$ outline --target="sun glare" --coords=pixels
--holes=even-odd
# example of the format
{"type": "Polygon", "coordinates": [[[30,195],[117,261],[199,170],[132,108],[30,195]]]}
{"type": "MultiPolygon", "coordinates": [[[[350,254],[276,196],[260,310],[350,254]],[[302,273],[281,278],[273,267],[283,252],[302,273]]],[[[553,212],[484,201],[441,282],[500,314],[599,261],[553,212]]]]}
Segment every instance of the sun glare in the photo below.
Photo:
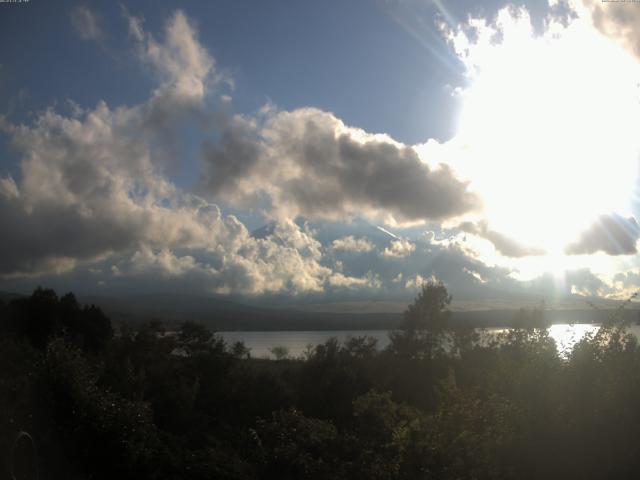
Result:
{"type": "Polygon", "coordinates": [[[602,213],[616,212],[628,215],[636,179],[640,136],[636,133],[640,118],[638,95],[639,70],[637,61],[619,46],[601,35],[587,22],[578,18],[567,26],[551,23],[543,35],[535,35],[525,11],[516,13],[503,10],[494,26],[472,21],[476,35],[473,41],[461,32],[451,36],[452,43],[468,70],[470,86],[462,93],[464,104],[455,141],[463,153],[460,168],[471,181],[471,186],[483,197],[486,217],[493,228],[526,245],[542,248],[552,255],[557,255],[602,213]]]}

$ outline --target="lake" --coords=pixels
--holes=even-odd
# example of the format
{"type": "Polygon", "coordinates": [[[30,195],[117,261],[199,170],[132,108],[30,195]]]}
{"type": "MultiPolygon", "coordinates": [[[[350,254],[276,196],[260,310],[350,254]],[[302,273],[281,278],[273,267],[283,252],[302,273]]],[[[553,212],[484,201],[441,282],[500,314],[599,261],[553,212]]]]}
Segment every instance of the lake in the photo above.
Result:
{"type": "MultiPolygon", "coordinates": [[[[345,331],[251,331],[229,332],[217,332],[228,342],[243,341],[250,351],[253,358],[273,358],[269,349],[275,347],[286,347],[291,357],[302,357],[308,345],[316,346],[335,336],[341,341],[351,337],[368,335],[377,339],[379,348],[385,348],[389,343],[388,330],[359,330],[345,331]]],[[[554,324],[549,329],[550,336],[555,340],[560,352],[565,354],[569,352],[577,342],[587,334],[596,332],[599,326],[592,324],[554,324]]],[[[505,328],[488,328],[484,330],[490,335],[497,334],[506,330],[505,328]]],[[[640,326],[634,325],[629,327],[628,331],[640,338],[640,326]]]]}

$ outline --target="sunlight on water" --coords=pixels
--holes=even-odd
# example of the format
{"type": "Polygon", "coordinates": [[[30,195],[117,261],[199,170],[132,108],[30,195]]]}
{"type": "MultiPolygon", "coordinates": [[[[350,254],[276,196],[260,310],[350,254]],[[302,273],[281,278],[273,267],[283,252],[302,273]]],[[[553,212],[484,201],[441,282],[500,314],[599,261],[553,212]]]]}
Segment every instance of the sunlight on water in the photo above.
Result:
{"type": "Polygon", "coordinates": [[[550,326],[549,330],[549,335],[556,343],[558,352],[565,356],[567,354],[573,349],[574,345],[582,339],[586,335],[590,333],[596,333],[599,327],[598,325],[586,324],[558,324],[550,326]]]}

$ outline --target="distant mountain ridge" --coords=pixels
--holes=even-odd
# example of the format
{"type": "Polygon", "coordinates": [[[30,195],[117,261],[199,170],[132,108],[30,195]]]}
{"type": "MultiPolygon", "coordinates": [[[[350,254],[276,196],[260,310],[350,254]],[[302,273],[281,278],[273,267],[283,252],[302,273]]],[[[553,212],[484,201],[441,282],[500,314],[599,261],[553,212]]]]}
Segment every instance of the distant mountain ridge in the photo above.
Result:
{"type": "MultiPolygon", "coordinates": [[[[322,305],[314,305],[313,309],[278,307],[266,308],[232,301],[220,296],[206,297],[175,294],[156,294],[114,298],[89,296],[78,298],[83,303],[92,303],[98,305],[116,322],[137,322],[154,319],[160,320],[169,325],[176,325],[187,320],[199,322],[216,331],[339,330],[374,330],[400,328],[403,316],[401,311],[367,311],[364,307],[362,314],[355,309],[339,311],[322,311],[322,305]]],[[[514,319],[520,309],[514,308],[452,311],[452,324],[459,326],[486,327],[508,327],[516,325],[514,319]]],[[[600,323],[614,311],[611,306],[600,309],[574,307],[568,304],[566,308],[546,309],[545,315],[551,323],[600,323]]],[[[634,323],[639,319],[640,310],[634,306],[624,310],[622,314],[625,319],[634,323]]]]}
{"type": "MultiPolygon", "coordinates": [[[[159,320],[171,328],[187,320],[202,323],[215,331],[266,331],[291,330],[295,331],[328,330],[382,330],[399,328],[402,324],[403,312],[407,305],[399,302],[349,302],[329,304],[285,305],[259,306],[233,300],[221,295],[205,296],[165,293],[112,297],[89,295],[77,295],[80,304],[96,304],[116,323],[138,323],[151,320],[159,320]]],[[[515,325],[514,319],[519,310],[517,303],[509,304],[502,303],[493,308],[489,306],[482,308],[470,303],[461,309],[452,305],[452,324],[459,326],[486,327],[510,327],[515,325]]],[[[600,308],[596,309],[577,303],[561,304],[545,309],[545,316],[553,323],[599,323],[606,319],[621,302],[600,302],[600,308]]],[[[636,323],[640,318],[640,309],[634,304],[622,311],[622,316],[631,323],[636,323]]],[[[26,296],[18,293],[0,291],[0,300],[6,302],[26,296]]],[[[536,306],[531,303],[528,308],[536,306]]]]}
{"type": "Polygon", "coordinates": [[[155,319],[171,324],[175,324],[188,320],[202,323],[215,330],[337,330],[360,329],[378,329],[395,328],[400,325],[402,315],[398,313],[332,313],[305,311],[291,308],[265,308],[231,301],[218,296],[207,297],[173,294],[157,294],[114,298],[110,297],[81,297],[80,302],[97,304],[116,322],[128,321],[133,322],[155,319]]]}

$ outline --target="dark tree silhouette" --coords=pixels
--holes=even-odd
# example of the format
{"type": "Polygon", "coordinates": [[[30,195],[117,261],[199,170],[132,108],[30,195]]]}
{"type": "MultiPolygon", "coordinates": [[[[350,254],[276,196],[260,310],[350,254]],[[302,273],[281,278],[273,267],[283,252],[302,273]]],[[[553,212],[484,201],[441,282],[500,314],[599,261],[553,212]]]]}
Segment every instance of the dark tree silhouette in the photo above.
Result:
{"type": "Polygon", "coordinates": [[[444,331],[447,326],[450,315],[448,308],[452,299],[442,281],[430,280],[423,284],[417,297],[404,313],[403,330],[391,333],[391,347],[397,353],[411,357],[424,357],[431,358],[442,346],[442,339],[444,331]]]}
{"type": "Polygon", "coordinates": [[[443,283],[439,281],[429,280],[422,285],[421,290],[415,300],[407,309],[404,313],[404,328],[407,330],[421,330],[434,332],[438,332],[445,328],[450,317],[450,313],[448,309],[452,299],[443,283]]]}
{"type": "Polygon", "coordinates": [[[5,330],[25,339],[36,348],[43,349],[53,337],[64,335],[71,341],[85,350],[95,352],[104,348],[113,335],[113,330],[109,318],[103,313],[101,309],[93,305],[81,307],[73,293],[67,293],[59,299],[54,290],[38,287],[29,297],[12,300],[6,308],[0,310],[2,314],[0,321],[3,325],[5,330]]]}
{"type": "Polygon", "coordinates": [[[12,300],[0,308],[0,479],[9,476],[13,464],[15,474],[39,469],[43,478],[93,479],[130,478],[203,480],[207,479],[248,480],[292,479],[311,480],[383,479],[387,480],[443,479],[635,479],[640,468],[640,445],[636,426],[640,425],[640,344],[613,317],[595,335],[584,337],[567,357],[560,356],[542,318],[534,316],[494,336],[492,341],[456,340],[457,330],[448,324],[450,297],[443,284],[429,281],[406,311],[404,329],[393,334],[391,346],[381,351],[370,337],[355,337],[341,343],[335,337],[307,351],[306,360],[291,358],[282,361],[248,358],[243,344],[231,345],[201,325],[186,321],[175,333],[155,321],[121,327],[114,336],[109,321],[97,307],[82,307],[72,293],[58,297],[52,290],[38,289],[30,297],[12,300]],[[20,432],[28,432],[37,447],[37,460],[28,453],[22,460],[13,446],[20,432]]]}

